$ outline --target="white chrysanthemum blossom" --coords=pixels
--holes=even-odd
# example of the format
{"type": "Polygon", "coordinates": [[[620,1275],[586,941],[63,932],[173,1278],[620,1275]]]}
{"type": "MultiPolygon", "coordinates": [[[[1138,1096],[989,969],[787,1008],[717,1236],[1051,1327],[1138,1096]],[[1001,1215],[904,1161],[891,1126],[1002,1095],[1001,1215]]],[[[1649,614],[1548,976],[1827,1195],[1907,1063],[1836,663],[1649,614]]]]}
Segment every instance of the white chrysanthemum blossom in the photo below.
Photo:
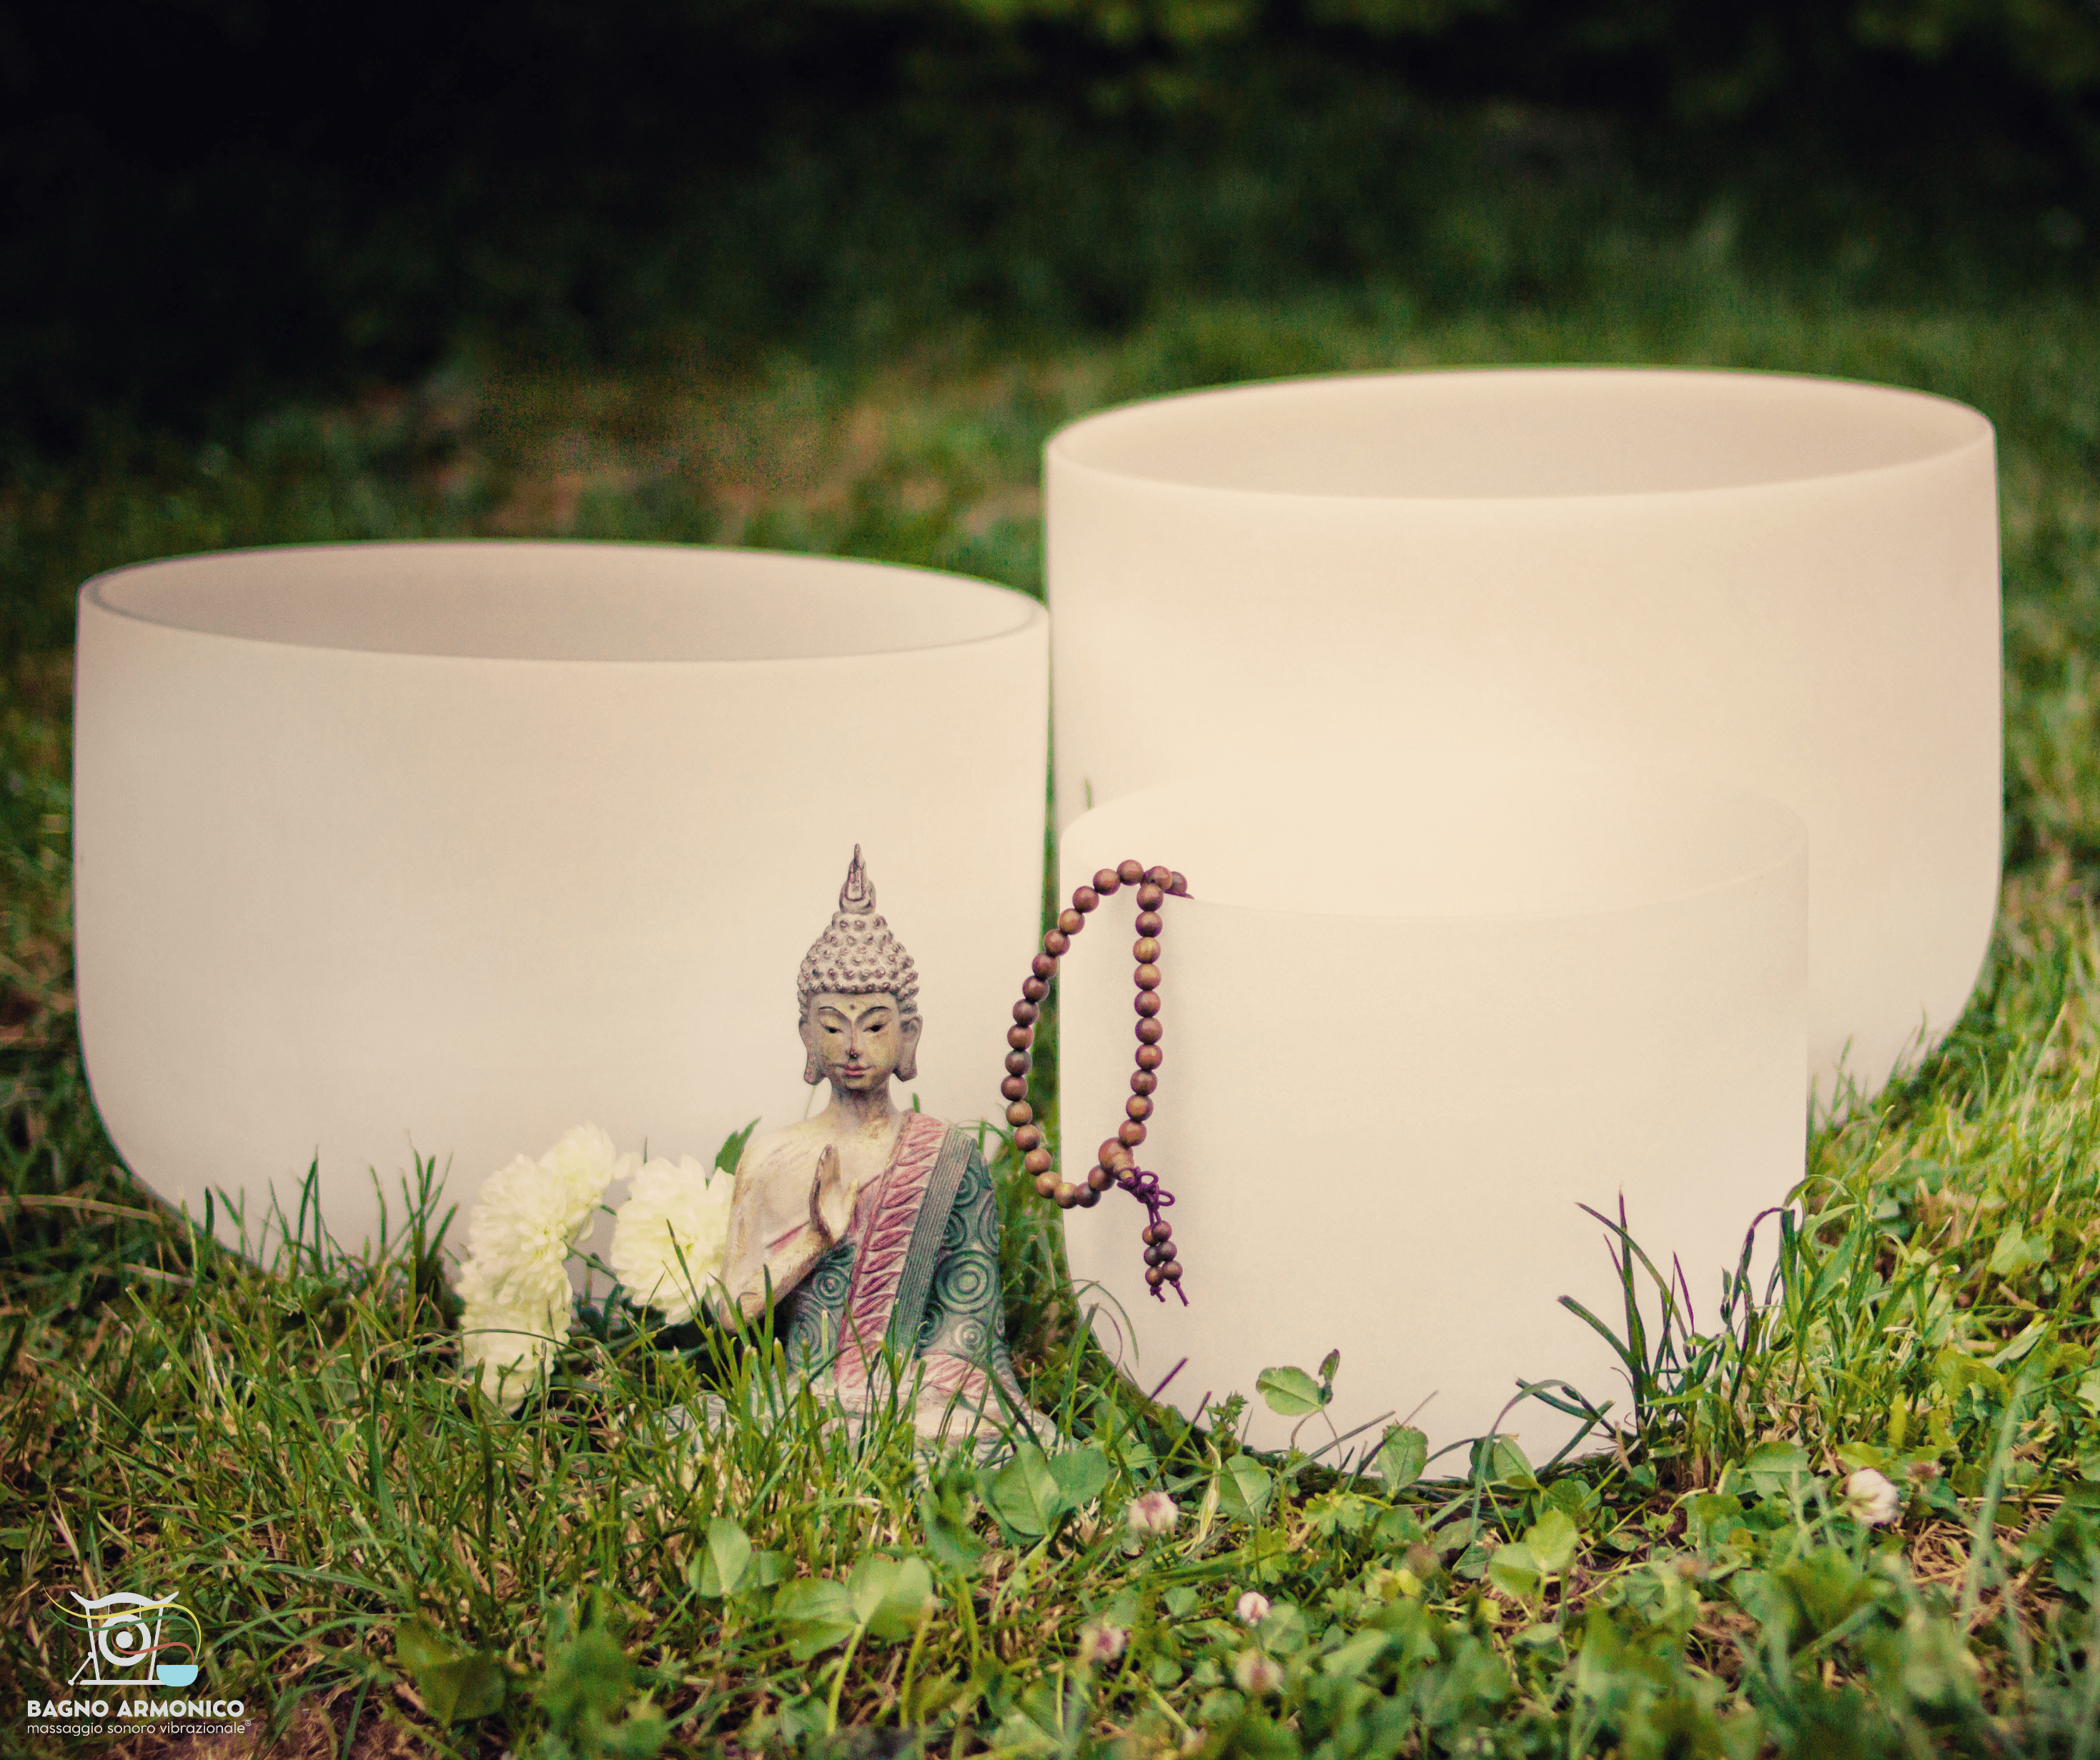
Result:
{"type": "Polygon", "coordinates": [[[464,1357],[491,1398],[514,1410],[531,1384],[545,1369],[573,1319],[574,1300],[567,1262],[587,1233],[607,1186],[639,1159],[618,1155],[607,1133],[588,1124],[571,1130],[537,1160],[522,1155],[483,1181],[468,1221],[466,1256],[461,1266],[457,1287],[465,1305],[461,1323],[464,1357]]]}
{"type": "Polygon", "coordinates": [[[641,1161],[638,1155],[619,1155],[609,1134],[598,1126],[585,1124],[570,1129],[541,1158],[541,1164],[579,1195],[586,1209],[597,1205],[610,1183],[630,1173],[641,1161]]]}
{"type": "MultiPolygon", "coordinates": [[[[469,1304],[461,1319],[462,1363],[474,1375],[485,1396],[507,1411],[515,1411],[532,1386],[549,1371],[557,1349],[557,1336],[545,1311],[510,1310],[487,1304],[469,1304]]],[[[565,1331],[569,1316],[562,1313],[554,1320],[565,1331]]]]}
{"type": "Polygon", "coordinates": [[[653,1158],[633,1175],[630,1197],[617,1209],[607,1259],[624,1287],[639,1301],[657,1308],[672,1325],[689,1321],[699,1312],[709,1289],[726,1270],[733,1180],[726,1174],[719,1177],[693,1156],[685,1156],[675,1164],[665,1158],[653,1158]]]}

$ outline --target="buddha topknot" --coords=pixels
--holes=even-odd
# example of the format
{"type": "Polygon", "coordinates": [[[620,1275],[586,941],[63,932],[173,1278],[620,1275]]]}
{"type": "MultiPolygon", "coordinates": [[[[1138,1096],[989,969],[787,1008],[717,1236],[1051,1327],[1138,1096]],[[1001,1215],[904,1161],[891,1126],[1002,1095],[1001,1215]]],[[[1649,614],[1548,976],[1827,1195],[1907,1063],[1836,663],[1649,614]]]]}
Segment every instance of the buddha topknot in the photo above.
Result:
{"type": "Polygon", "coordinates": [[[916,1000],[919,980],[914,961],[876,910],[876,895],[856,843],[836,914],[823,935],[810,946],[801,963],[797,979],[797,1014],[805,1014],[811,998],[822,992],[855,995],[889,992],[895,996],[901,1022],[908,1026],[918,1019],[916,1000]]]}

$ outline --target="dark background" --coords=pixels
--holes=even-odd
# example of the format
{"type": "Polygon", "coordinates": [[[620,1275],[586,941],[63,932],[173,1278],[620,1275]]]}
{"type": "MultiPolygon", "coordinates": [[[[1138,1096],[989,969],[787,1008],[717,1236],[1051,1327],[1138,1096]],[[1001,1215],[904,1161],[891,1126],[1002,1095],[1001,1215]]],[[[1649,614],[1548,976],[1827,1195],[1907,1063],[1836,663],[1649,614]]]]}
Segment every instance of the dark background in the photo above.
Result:
{"type": "Polygon", "coordinates": [[[465,345],[579,363],[630,363],[671,339],[726,356],[782,341],[822,351],[880,346],[962,320],[1013,337],[1125,328],[1178,297],[1392,288],[1427,307],[1574,299],[1595,291],[1643,240],[1715,239],[1750,273],[1851,300],[1971,299],[2093,282],[2100,218],[2100,0],[750,0],[314,8],[229,0],[127,3],[19,7],[0,17],[0,435],[16,456],[61,454],[111,422],[201,432],[275,399],[402,382],[465,345]]]}

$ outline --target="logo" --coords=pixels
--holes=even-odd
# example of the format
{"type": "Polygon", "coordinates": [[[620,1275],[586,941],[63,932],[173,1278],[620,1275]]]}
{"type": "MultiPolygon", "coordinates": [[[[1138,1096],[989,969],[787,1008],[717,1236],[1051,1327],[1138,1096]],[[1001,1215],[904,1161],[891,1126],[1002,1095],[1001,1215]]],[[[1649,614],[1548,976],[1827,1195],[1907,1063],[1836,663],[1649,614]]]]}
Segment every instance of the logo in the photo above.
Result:
{"type": "Polygon", "coordinates": [[[29,1699],[25,1708],[31,1730],[40,1733],[99,1736],[245,1733],[246,1723],[222,1720],[244,1718],[245,1706],[240,1700],[197,1700],[169,1695],[192,1687],[200,1678],[204,1655],[201,1626],[174,1594],[157,1598],[119,1591],[93,1598],[70,1591],[78,1612],[58,1603],[58,1615],[79,1635],[79,1661],[67,1680],[68,1696],[46,1701],[29,1699]]]}
{"type": "Polygon", "coordinates": [[[117,1592],[92,1599],[71,1593],[84,1613],[87,1656],[68,1681],[70,1686],[112,1686],[128,1688],[154,1684],[181,1688],[194,1683],[199,1674],[202,1632],[196,1619],[171,1595],[157,1600],[132,1593],[117,1592]]]}

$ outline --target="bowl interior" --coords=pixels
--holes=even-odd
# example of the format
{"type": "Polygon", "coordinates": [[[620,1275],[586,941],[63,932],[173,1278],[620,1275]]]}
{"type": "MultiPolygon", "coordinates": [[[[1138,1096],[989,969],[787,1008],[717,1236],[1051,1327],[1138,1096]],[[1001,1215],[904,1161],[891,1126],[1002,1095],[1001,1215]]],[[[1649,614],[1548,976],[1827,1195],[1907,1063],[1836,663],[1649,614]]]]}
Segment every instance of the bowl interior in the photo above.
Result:
{"type": "Polygon", "coordinates": [[[1390,918],[1568,916],[1639,906],[1741,882],[1790,861],[1806,846],[1806,828],[1788,808],[1749,791],[1660,772],[1480,765],[1367,766],[1330,772],[1282,765],[1231,777],[1168,782],[1120,798],[1078,818],[1065,833],[1065,847],[1091,865],[1132,856],[1180,869],[1198,901],[1239,908],[1390,918]]]}
{"type": "Polygon", "coordinates": [[[832,559],[703,548],[563,543],[460,542],[305,547],[204,555],[118,570],[87,583],[86,596],[108,611],[190,631],[290,645],[399,653],[525,660],[747,662],[860,655],[960,645],[1011,634],[1043,616],[1040,606],[1017,592],[930,571],[832,559]]]}
{"type": "Polygon", "coordinates": [[[1849,474],[1912,464],[1988,440],[1990,425],[1979,412],[1946,399],[1884,387],[1779,375],[1618,369],[1551,369],[1375,374],[1238,387],[1149,402],[1085,419],[1053,438],[1053,456],[1105,473],[1200,489],[1352,498],[1456,499],[1619,495],[1734,489],[1849,474]]]}

